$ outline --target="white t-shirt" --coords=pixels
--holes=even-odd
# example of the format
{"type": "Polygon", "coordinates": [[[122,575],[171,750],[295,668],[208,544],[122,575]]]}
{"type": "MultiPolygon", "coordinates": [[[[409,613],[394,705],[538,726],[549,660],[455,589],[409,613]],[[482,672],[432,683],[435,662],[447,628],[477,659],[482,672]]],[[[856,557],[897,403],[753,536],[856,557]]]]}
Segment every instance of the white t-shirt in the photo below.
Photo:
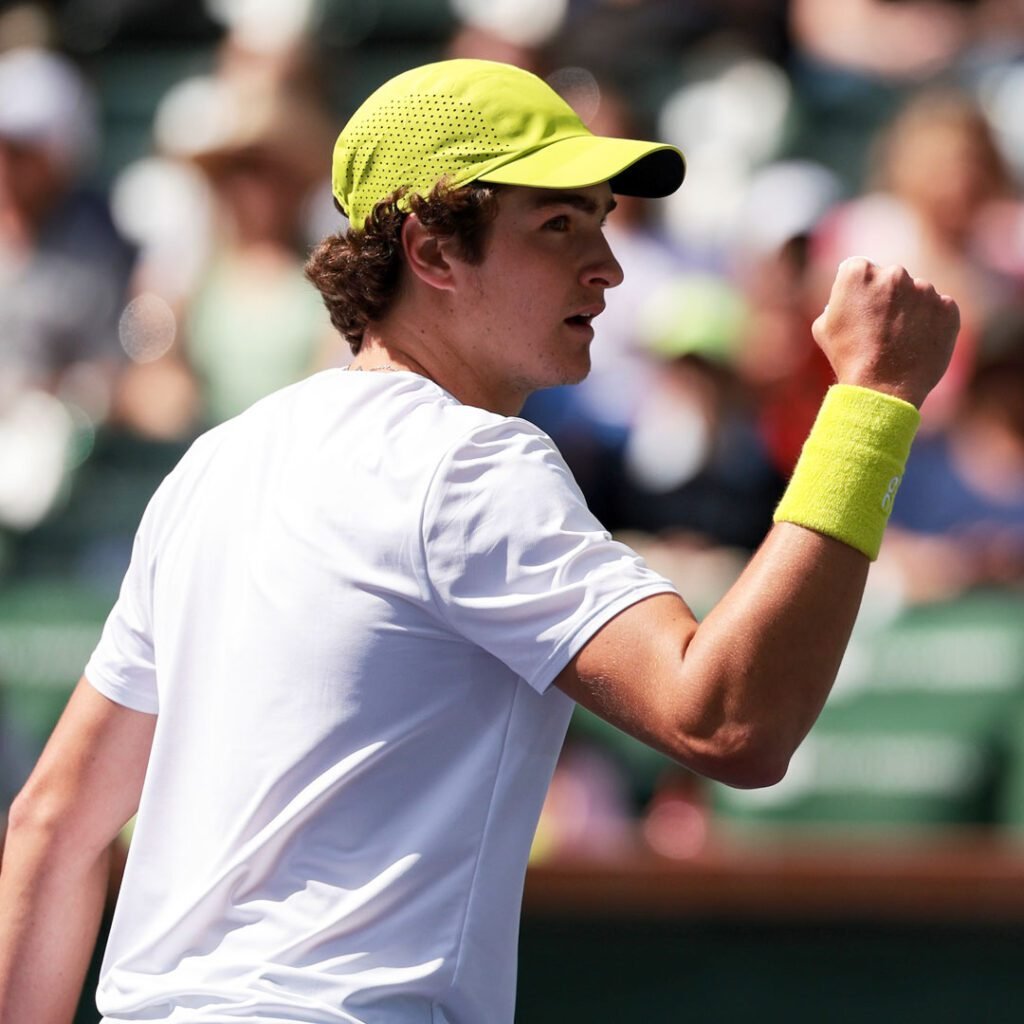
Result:
{"type": "Polygon", "coordinates": [[[519,906],[529,846],[573,703],[550,682],[600,626],[635,601],[673,588],[599,526],[550,440],[532,425],[463,405],[428,380],[410,373],[350,373],[334,369],[278,393],[199,439],[158,490],[144,515],[122,591],[85,676],[112,701],[159,716],[138,819],[102,971],[97,1003],[105,1021],[239,1022],[508,1024],[513,1015],[519,906]]]}

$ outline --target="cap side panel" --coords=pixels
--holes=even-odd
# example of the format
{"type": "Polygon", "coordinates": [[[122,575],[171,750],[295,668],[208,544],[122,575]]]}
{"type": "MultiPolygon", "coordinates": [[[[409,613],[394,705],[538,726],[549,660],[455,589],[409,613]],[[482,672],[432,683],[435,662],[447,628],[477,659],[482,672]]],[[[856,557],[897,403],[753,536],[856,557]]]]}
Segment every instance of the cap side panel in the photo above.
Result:
{"type": "Polygon", "coordinates": [[[377,203],[403,187],[408,194],[428,195],[442,179],[456,187],[475,180],[553,188],[580,187],[611,179],[623,194],[666,195],[680,184],[686,166],[678,150],[657,144],[594,137],[567,103],[542,80],[518,67],[484,60],[442,61],[405,72],[381,87],[357,110],[336,142],[332,178],[334,194],[354,225],[362,226],[377,203]]]}

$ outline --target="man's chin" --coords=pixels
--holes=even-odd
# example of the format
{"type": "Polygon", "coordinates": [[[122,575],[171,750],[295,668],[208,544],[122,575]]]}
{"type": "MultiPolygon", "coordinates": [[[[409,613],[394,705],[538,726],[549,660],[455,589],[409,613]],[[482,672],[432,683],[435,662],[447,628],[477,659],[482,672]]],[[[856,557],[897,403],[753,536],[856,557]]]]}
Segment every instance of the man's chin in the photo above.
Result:
{"type": "Polygon", "coordinates": [[[570,371],[564,383],[568,385],[572,385],[579,384],[589,376],[592,368],[592,363],[590,353],[588,348],[581,358],[579,368],[574,371],[570,367],[570,371]]]}
{"type": "Polygon", "coordinates": [[[591,370],[591,360],[589,352],[584,353],[571,365],[561,365],[539,379],[525,380],[520,381],[518,390],[527,395],[539,391],[565,386],[577,385],[587,378],[591,370]]]}
{"type": "Polygon", "coordinates": [[[562,373],[556,378],[550,379],[542,383],[535,386],[532,390],[545,390],[565,386],[570,386],[577,385],[584,381],[590,372],[589,363],[586,368],[575,372],[566,371],[562,373]]]}
{"type": "Polygon", "coordinates": [[[559,378],[553,386],[573,385],[581,383],[591,373],[592,363],[589,344],[574,354],[574,358],[558,368],[559,372],[559,378]]]}

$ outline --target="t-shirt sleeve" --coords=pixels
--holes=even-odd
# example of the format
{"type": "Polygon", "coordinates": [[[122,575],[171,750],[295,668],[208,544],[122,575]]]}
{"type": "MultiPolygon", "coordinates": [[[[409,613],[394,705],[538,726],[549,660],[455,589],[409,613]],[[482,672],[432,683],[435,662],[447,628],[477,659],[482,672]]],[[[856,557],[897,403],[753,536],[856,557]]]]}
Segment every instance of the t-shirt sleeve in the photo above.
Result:
{"type": "Polygon", "coordinates": [[[149,553],[148,532],[149,518],[148,513],[143,519],[134,542],[131,560],[117,600],[105,623],[100,640],[85,668],[85,677],[96,690],[117,703],[138,711],[154,714],[158,713],[158,699],[152,623],[152,567],[149,553]]]}
{"type": "Polygon", "coordinates": [[[550,439],[526,421],[512,419],[473,430],[450,450],[435,472],[424,506],[423,537],[426,574],[438,612],[454,632],[498,658],[541,693],[601,626],[627,607],[651,595],[676,591],[669,581],[650,570],[635,552],[612,538],[587,507],[574,478],[550,439]]]}

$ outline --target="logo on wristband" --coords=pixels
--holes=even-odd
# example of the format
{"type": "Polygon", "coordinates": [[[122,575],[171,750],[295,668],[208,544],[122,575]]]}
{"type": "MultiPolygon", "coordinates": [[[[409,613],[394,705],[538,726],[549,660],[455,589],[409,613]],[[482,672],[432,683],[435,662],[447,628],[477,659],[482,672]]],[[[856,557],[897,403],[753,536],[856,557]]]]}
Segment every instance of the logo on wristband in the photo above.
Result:
{"type": "Polygon", "coordinates": [[[881,504],[882,511],[889,512],[894,500],[896,492],[900,484],[901,480],[901,476],[895,476],[889,481],[887,490],[882,499],[881,504]]]}

